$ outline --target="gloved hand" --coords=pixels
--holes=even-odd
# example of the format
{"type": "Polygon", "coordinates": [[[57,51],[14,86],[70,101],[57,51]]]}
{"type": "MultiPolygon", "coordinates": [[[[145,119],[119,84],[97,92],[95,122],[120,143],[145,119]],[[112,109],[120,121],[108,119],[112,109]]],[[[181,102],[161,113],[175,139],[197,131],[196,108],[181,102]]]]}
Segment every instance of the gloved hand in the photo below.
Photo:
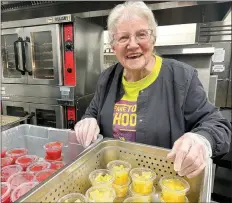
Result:
{"type": "Polygon", "coordinates": [[[201,135],[200,135],[193,133],[186,133],[176,141],[171,151],[167,156],[167,158],[173,161],[174,161],[174,170],[181,176],[187,176],[188,178],[192,178],[200,174],[200,173],[205,167],[209,158],[212,154],[211,146],[207,140],[202,140],[206,138],[202,138],[201,135]]]}
{"type": "Polygon", "coordinates": [[[74,128],[75,129],[77,141],[83,146],[85,147],[89,146],[91,142],[97,139],[97,135],[98,135],[100,131],[99,127],[95,118],[86,118],[76,123],[76,124],[74,128]]]}

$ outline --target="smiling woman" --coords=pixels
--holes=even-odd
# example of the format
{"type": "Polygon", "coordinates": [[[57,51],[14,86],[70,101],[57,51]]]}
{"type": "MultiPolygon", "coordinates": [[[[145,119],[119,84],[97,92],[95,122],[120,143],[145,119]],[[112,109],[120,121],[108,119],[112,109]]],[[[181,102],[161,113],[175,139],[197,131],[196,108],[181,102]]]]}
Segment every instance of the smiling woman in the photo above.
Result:
{"type": "Polygon", "coordinates": [[[156,30],[157,24],[152,12],[145,3],[137,1],[129,1],[115,7],[111,12],[108,19],[108,28],[111,45],[119,62],[104,71],[101,75],[99,79],[94,97],[81,121],[76,124],[75,129],[78,142],[87,147],[92,140],[96,139],[96,135],[100,132],[104,137],[112,137],[118,139],[143,143],[172,149],[168,156],[168,158],[174,161],[174,169],[182,176],[186,176],[190,178],[196,176],[205,168],[209,157],[213,156],[217,156],[228,152],[231,140],[231,124],[225,119],[224,119],[216,107],[208,102],[206,94],[198,77],[196,69],[182,62],[171,59],[162,58],[153,54],[153,50],[156,40],[156,30]]]}

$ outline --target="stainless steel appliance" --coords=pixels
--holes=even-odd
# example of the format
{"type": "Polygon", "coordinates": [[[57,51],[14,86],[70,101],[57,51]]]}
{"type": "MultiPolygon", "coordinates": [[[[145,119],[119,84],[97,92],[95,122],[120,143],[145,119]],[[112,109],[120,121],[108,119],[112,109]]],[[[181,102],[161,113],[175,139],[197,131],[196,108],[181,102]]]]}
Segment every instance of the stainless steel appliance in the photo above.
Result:
{"type": "MultiPolygon", "coordinates": [[[[103,29],[99,26],[92,24],[87,21],[82,19],[75,15],[63,15],[50,17],[8,22],[2,23],[1,43],[2,61],[2,110],[4,115],[20,116],[22,117],[32,113],[33,116],[32,123],[37,125],[64,128],[72,128],[77,120],[76,113],[80,113],[76,107],[77,101],[81,98],[92,94],[95,90],[95,86],[103,64],[103,29]]],[[[82,117],[78,114],[78,118],[82,117]]]]}

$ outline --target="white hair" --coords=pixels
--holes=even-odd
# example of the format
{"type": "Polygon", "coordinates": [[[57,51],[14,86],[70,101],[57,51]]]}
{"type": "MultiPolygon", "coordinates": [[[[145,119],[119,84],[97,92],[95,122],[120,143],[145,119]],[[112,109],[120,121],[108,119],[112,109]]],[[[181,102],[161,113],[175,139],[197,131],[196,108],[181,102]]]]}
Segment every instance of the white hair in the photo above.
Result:
{"type": "Polygon", "coordinates": [[[153,32],[153,36],[156,37],[156,33],[157,23],[152,11],[144,2],[140,1],[126,1],[125,3],[117,5],[116,7],[112,9],[108,17],[107,25],[108,29],[109,37],[111,44],[113,40],[113,35],[117,28],[117,26],[119,22],[120,19],[131,17],[136,15],[136,16],[144,18],[148,23],[150,30],[151,28],[153,32]]]}

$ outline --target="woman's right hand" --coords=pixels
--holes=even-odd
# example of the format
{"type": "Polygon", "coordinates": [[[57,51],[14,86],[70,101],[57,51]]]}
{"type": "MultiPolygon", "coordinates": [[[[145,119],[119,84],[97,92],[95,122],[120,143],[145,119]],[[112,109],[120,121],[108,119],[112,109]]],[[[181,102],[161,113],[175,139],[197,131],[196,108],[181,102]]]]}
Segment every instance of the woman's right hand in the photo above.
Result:
{"type": "Polygon", "coordinates": [[[77,141],[83,146],[85,147],[89,146],[91,142],[96,140],[98,135],[100,131],[99,127],[95,118],[86,118],[82,120],[78,122],[77,122],[74,129],[75,129],[77,141]]]}

